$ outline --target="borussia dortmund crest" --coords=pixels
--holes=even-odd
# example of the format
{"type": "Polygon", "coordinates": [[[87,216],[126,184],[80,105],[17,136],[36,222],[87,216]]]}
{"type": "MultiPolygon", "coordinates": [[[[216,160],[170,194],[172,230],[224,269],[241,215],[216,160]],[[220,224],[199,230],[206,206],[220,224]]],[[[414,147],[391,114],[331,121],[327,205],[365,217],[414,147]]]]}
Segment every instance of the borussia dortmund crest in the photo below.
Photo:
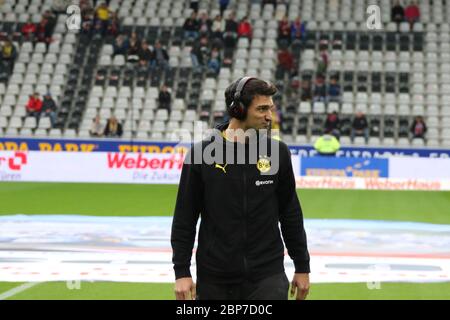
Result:
{"type": "Polygon", "coordinates": [[[270,159],[266,156],[260,156],[258,161],[256,165],[258,170],[263,173],[267,173],[270,170],[271,166],[270,159]]]}

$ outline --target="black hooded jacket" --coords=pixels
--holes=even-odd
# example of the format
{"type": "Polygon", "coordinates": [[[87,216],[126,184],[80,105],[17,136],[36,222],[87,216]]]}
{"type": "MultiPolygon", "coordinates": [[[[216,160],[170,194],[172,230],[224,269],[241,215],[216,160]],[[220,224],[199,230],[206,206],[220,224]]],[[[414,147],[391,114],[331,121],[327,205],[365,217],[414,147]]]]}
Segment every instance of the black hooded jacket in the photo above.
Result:
{"type": "MultiPolygon", "coordinates": [[[[294,262],[296,273],[310,273],[309,257],[301,207],[297,196],[289,149],[285,143],[271,139],[266,140],[272,146],[263,150],[258,149],[257,164],[247,160],[246,164],[218,163],[207,164],[203,159],[200,164],[192,161],[202,152],[217,143],[225,150],[236,149],[245,145],[237,142],[233,143],[220,137],[219,139],[208,139],[194,145],[189,152],[183,165],[172,226],[171,240],[173,251],[173,260],[176,279],[190,276],[190,265],[198,218],[201,217],[196,256],[197,280],[215,283],[236,283],[246,280],[258,280],[284,271],[284,249],[282,235],[290,257],[294,262]],[[279,152],[278,160],[273,150],[279,152]],[[191,164],[186,163],[189,158],[191,164]]],[[[251,143],[246,143],[245,148],[246,158],[249,158],[251,143]]],[[[217,128],[221,131],[226,130],[228,122],[217,128]]]]}

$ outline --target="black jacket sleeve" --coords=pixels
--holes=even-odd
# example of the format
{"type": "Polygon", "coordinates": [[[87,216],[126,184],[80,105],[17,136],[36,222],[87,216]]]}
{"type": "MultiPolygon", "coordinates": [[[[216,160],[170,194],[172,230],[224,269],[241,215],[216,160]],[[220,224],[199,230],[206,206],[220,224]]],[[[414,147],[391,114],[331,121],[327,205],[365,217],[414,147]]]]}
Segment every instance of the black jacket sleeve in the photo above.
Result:
{"type": "Polygon", "coordinates": [[[187,277],[191,277],[190,269],[190,265],[196,232],[196,226],[202,206],[203,185],[201,177],[201,164],[193,164],[192,150],[187,154],[186,159],[191,159],[191,164],[184,163],[182,169],[172,225],[171,237],[171,241],[173,252],[172,263],[173,261],[176,279],[187,277]]]}
{"type": "Polygon", "coordinates": [[[302,210],[297,196],[295,179],[292,167],[291,156],[289,149],[284,143],[280,143],[280,172],[278,190],[279,213],[282,235],[289,254],[294,263],[296,273],[310,273],[310,258],[307,246],[307,239],[305,230],[304,230],[302,210]]]}

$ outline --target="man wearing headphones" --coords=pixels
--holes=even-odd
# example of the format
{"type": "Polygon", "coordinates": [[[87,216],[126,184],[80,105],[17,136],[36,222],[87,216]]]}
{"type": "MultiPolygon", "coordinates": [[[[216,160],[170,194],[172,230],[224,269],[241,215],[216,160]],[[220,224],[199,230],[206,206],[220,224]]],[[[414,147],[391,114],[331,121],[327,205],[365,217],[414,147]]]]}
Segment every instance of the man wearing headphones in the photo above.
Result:
{"type": "Polygon", "coordinates": [[[278,91],[274,85],[256,78],[244,77],[231,84],[225,91],[225,98],[230,121],[218,126],[214,137],[195,144],[187,155],[182,170],[172,226],[171,240],[176,281],[175,292],[177,300],[195,299],[202,300],[288,300],[289,283],[284,270],[284,241],[289,255],[295,265],[295,273],[291,283],[291,296],[295,295],[297,300],[305,299],[309,290],[309,257],[301,207],[296,193],[295,182],[289,149],[285,143],[270,138],[265,132],[270,128],[274,106],[272,96],[278,91]],[[196,234],[196,224],[201,215],[196,255],[197,285],[193,282],[190,271],[191,258],[196,234]],[[227,157],[218,157],[212,162],[200,157],[213,148],[215,157],[223,151],[227,157]],[[264,137],[270,144],[270,148],[262,148],[251,137],[264,137]],[[236,160],[235,151],[240,148],[244,151],[245,162],[236,160]]]}

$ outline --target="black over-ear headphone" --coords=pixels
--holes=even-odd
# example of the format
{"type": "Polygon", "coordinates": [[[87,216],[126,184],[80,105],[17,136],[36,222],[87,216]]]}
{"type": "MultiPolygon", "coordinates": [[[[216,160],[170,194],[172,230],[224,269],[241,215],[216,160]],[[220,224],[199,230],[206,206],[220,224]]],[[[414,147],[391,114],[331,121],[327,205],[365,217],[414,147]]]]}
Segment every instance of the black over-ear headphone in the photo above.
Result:
{"type": "Polygon", "coordinates": [[[244,77],[239,80],[239,81],[236,89],[234,94],[234,98],[232,102],[229,107],[229,113],[230,117],[233,117],[239,120],[244,120],[246,117],[247,113],[247,109],[243,104],[241,100],[241,95],[246,83],[252,79],[256,79],[253,77],[244,77]]]}

